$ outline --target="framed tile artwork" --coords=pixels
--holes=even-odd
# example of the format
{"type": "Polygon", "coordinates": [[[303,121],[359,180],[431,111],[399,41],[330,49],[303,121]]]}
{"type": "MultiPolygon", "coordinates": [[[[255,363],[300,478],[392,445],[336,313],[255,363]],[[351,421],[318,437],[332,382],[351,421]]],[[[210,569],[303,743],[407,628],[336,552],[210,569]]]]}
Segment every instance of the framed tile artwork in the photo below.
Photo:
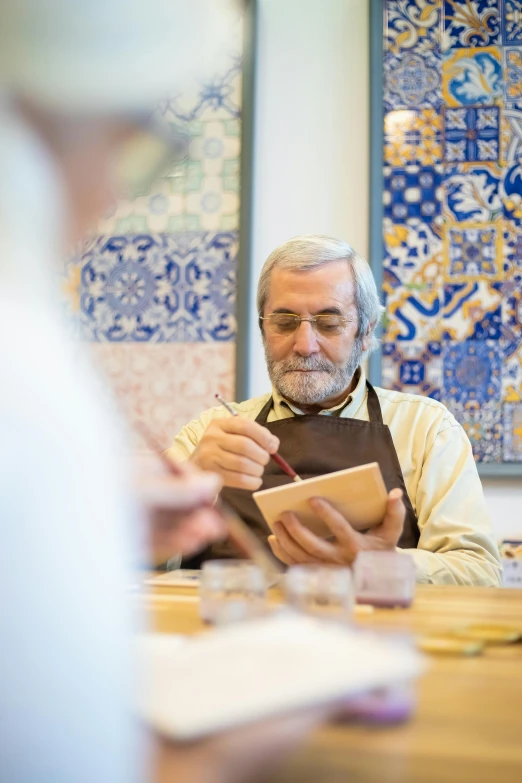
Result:
{"type": "Polygon", "coordinates": [[[371,103],[372,263],[386,306],[380,354],[371,361],[371,378],[389,388],[422,394],[444,402],[466,430],[481,474],[522,476],[522,0],[371,0],[371,103]]]}
{"type": "Polygon", "coordinates": [[[101,219],[94,233],[63,266],[62,283],[64,306],[73,336],[88,345],[95,363],[113,390],[119,409],[124,413],[138,449],[145,448],[135,425],[143,422],[163,446],[168,447],[181,427],[213,405],[216,391],[228,399],[234,399],[236,356],[236,299],[239,236],[242,115],[242,83],[244,67],[244,29],[249,4],[237,12],[235,25],[214,59],[208,74],[193,75],[155,108],[157,121],[184,139],[184,157],[152,185],[116,203],[101,219]]]}

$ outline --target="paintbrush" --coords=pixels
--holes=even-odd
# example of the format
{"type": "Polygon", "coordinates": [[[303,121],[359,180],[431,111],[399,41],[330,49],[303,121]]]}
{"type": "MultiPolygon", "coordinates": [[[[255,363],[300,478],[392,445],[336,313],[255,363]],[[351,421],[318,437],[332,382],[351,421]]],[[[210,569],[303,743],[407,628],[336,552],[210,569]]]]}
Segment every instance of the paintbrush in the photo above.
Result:
{"type": "MultiPolygon", "coordinates": [[[[300,482],[302,479],[282,456],[276,452],[277,453],[270,454],[271,459],[288,475],[292,478],[294,482],[300,482]]],[[[216,393],[215,397],[226,409],[232,416],[238,416],[238,413],[232,408],[230,404],[223,399],[220,395],[216,393]]]]}

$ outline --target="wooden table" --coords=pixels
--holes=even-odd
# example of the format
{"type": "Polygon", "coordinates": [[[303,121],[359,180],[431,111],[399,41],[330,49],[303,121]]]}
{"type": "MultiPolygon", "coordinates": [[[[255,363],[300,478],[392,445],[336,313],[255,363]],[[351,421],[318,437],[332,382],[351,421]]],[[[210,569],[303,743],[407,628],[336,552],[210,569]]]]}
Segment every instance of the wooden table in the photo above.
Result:
{"type": "MultiPolygon", "coordinates": [[[[483,656],[475,658],[429,658],[429,671],[418,684],[418,709],[415,717],[408,724],[387,728],[342,725],[325,727],[314,735],[303,750],[271,780],[276,783],[383,783],[522,783],[522,643],[505,647],[489,647],[483,656]]],[[[419,586],[414,606],[408,610],[381,610],[356,618],[356,622],[370,626],[422,633],[442,631],[458,624],[479,621],[506,623],[522,626],[522,590],[483,588],[419,586]]],[[[196,633],[205,629],[198,616],[197,592],[193,589],[156,588],[147,600],[152,613],[154,627],[161,632],[196,633]]]]}

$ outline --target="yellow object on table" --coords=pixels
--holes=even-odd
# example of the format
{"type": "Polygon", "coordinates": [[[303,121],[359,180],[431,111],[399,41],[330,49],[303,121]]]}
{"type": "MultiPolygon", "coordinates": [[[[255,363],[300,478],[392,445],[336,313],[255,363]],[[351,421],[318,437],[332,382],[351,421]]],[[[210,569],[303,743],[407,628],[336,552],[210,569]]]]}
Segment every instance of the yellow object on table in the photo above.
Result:
{"type": "MultiPolygon", "coordinates": [[[[427,674],[421,680],[417,688],[418,707],[416,716],[407,724],[378,729],[348,724],[327,726],[318,731],[290,763],[270,779],[270,783],[428,783],[521,783],[522,773],[522,644],[486,647],[482,655],[475,657],[441,655],[430,656],[427,674]]],[[[399,611],[377,609],[369,615],[355,615],[354,622],[362,627],[410,634],[414,637],[448,636],[448,629],[476,625],[502,625],[518,628],[522,622],[522,590],[420,585],[412,608],[399,611]]],[[[199,618],[197,590],[193,588],[163,588],[133,598],[148,607],[153,628],[161,632],[195,634],[209,629],[199,618]]],[[[269,594],[274,602],[282,600],[279,591],[273,589],[269,594]]]]}

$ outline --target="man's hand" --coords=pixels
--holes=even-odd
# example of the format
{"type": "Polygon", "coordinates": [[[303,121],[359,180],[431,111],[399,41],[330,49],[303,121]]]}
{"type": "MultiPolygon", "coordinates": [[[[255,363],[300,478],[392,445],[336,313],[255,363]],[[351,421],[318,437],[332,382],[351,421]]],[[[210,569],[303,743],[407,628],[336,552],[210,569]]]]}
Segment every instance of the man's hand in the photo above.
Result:
{"type": "Polygon", "coordinates": [[[315,513],[330,529],[335,540],[326,540],[318,537],[301,524],[297,516],[291,512],[286,512],[274,526],[275,535],[270,536],[268,540],[274,554],[280,560],[288,565],[315,563],[351,565],[360,551],[369,550],[391,550],[395,549],[403,529],[406,511],[402,498],[402,490],[394,489],[389,493],[384,517],[382,523],[367,533],[360,533],[353,529],[348,521],[324,499],[316,498],[310,500],[310,505],[315,513]]]}
{"type": "Polygon", "coordinates": [[[134,486],[139,500],[147,512],[149,524],[147,534],[153,559],[157,563],[162,562],[177,553],[188,555],[194,554],[216,539],[222,538],[226,536],[225,524],[212,505],[221,487],[221,479],[214,473],[204,472],[189,463],[179,463],[180,476],[176,476],[170,473],[160,461],[153,456],[139,459],[136,463],[134,486]]]}
{"type": "Polygon", "coordinates": [[[279,446],[279,440],[264,427],[253,421],[236,416],[216,419],[210,423],[189,460],[203,470],[213,471],[221,476],[224,486],[255,491],[261,486],[264,469],[270,458],[270,454],[276,452],[279,446]]]}

